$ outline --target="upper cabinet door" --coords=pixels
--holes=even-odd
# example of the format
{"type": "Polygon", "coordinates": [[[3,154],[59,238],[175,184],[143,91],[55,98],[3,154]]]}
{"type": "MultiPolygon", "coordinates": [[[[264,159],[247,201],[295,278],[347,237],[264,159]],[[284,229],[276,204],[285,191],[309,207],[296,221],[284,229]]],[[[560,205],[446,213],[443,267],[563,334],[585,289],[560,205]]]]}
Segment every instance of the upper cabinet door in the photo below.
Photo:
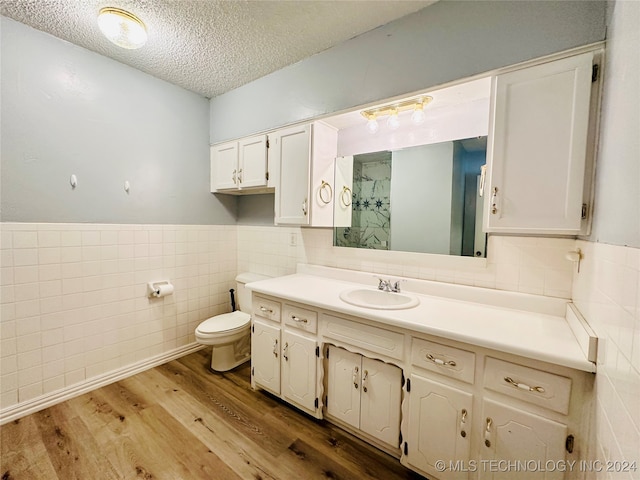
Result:
{"type": "Polygon", "coordinates": [[[240,162],[238,175],[240,188],[258,187],[267,185],[267,135],[260,135],[243,139],[239,141],[239,154],[240,162]]]}
{"type": "Polygon", "coordinates": [[[275,159],[278,165],[279,179],[275,194],[275,223],[285,225],[309,225],[309,195],[311,143],[311,125],[307,124],[277,131],[270,135],[270,147],[274,149],[275,159]]]}
{"type": "Polygon", "coordinates": [[[231,189],[238,188],[238,142],[231,142],[211,147],[211,191],[214,192],[218,190],[231,189]]]}
{"type": "Polygon", "coordinates": [[[496,76],[494,80],[488,151],[489,183],[485,191],[485,231],[492,232],[558,234],[577,234],[580,230],[581,224],[592,76],[593,53],[587,53],[496,76]]]}

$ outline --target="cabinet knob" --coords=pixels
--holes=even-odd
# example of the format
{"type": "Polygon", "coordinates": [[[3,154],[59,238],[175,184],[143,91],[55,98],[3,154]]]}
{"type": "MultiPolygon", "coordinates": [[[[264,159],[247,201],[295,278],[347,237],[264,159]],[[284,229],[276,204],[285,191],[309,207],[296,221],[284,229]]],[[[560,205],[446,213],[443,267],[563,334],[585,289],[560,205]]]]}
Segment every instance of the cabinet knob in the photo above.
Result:
{"type": "Polygon", "coordinates": [[[491,446],[491,435],[492,419],[489,417],[487,417],[486,420],[484,438],[484,442],[486,447],[490,448],[491,446]]]}

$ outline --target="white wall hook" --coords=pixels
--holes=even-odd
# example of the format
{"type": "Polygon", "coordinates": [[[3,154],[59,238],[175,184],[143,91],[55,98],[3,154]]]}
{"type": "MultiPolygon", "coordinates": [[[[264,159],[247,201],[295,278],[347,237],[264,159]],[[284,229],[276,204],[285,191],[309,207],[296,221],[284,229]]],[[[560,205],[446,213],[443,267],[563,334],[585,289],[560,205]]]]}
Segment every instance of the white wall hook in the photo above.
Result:
{"type": "Polygon", "coordinates": [[[575,263],[577,263],[577,271],[579,274],[580,270],[580,264],[583,257],[584,256],[580,248],[575,249],[577,250],[567,252],[565,256],[566,259],[575,263]]]}
{"type": "Polygon", "coordinates": [[[77,178],[75,174],[72,174],[70,177],[70,184],[73,190],[74,189],[75,189],[77,185],[77,178]]]}
{"type": "Polygon", "coordinates": [[[127,193],[131,192],[130,191],[130,183],[127,181],[125,181],[124,184],[124,191],[127,193]]]}

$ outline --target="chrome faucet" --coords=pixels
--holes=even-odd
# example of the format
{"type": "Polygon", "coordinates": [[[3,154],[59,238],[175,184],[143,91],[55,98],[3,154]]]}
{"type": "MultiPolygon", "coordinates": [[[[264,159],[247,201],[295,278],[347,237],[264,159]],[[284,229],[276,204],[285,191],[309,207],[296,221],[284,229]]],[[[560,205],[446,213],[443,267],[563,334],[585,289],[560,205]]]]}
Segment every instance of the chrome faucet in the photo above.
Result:
{"type": "Polygon", "coordinates": [[[400,281],[397,281],[393,284],[391,280],[385,280],[381,278],[378,277],[379,282],[378,289],[379,290],[387,292],[391,292],[398,293],[400,292],[400,281]]]}

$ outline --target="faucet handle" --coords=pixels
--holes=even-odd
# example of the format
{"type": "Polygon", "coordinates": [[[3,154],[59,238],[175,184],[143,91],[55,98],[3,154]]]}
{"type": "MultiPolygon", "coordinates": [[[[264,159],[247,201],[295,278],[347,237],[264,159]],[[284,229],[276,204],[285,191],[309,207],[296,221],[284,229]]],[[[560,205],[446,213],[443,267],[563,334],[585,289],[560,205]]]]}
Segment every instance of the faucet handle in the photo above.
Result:
{"type": "Polygon", "coordinates": [[[391,286],[391,282],[388,280],[386,280],[376,276],[379,282],[378,287],[379,290],[387,291],[389,290],[391,286]]]}

